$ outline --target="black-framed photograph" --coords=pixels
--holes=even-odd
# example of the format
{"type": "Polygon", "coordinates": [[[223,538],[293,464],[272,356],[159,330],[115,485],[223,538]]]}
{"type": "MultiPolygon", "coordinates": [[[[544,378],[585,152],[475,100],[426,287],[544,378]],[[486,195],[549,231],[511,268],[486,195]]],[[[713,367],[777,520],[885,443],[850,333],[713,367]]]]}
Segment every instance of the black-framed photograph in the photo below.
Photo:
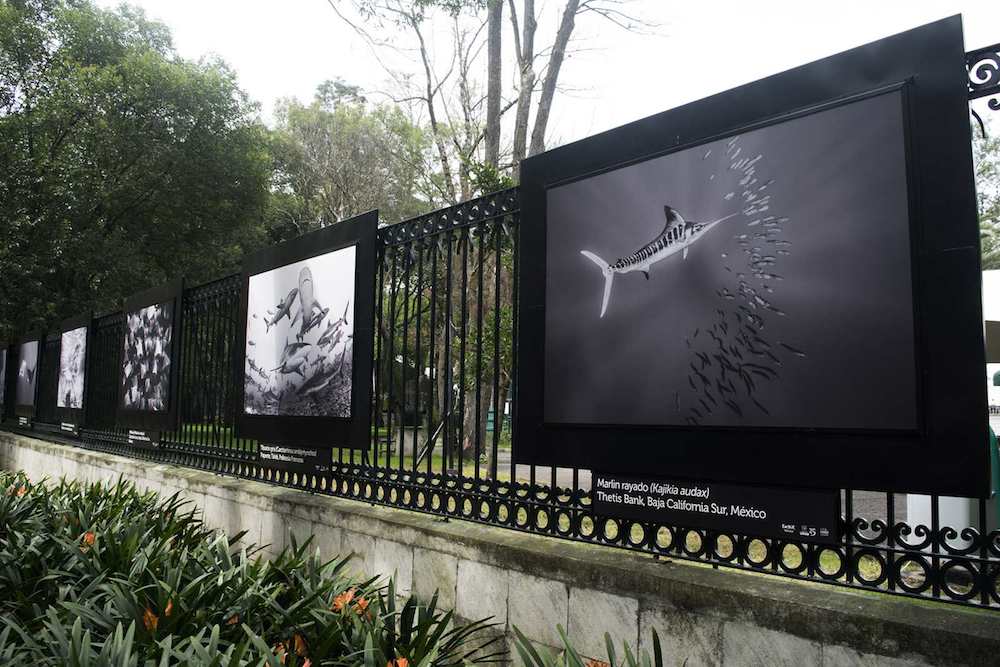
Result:
{"type": "Polygon", "coordinates": [[[92,315],[88,314],[63,321],[60,327],[60,340],[59,371],[56,398],[56,407],[60,422],[78,427],[83,426],[85,413],[87,357],[89,346],[92,315]]]}
{"type": "Polygon", "coordinates": [[[183,280],[177,280],[169,284],[148,290],[127,299],[124,305],[125,324],[121,348],[117,421],[119,426],[147,431],[164,431],[176,428],[178,416],[177,398],[180,362],[180,323],[182,314],[183,280]]]}
{"type": "Polygon", "coordinates": [[[515,417],[517,462],[631,473],[675,475],[696,479],[834,488],[872,488],[974,495],[985,492],[988,477],[978,241],[961,21],[955,16],[527,159],[522,167],[518,406],[515,417]]]}
{"type": "Polygon", "coordinates": [[[6,398],[7,394],[9,345],[4,342],[0,342],[0,423],[6,418],[7,406],[6,398]]]}
{"type": "Polygon", "coordinates": [[[244,264],[240,364],[243,368],[237,435],[270,444],[308,444],[318,447],[366,448],[369,442],[374,316],[375,265],[377,213],[373,211],[285,242],[249,257],[244,264]]]}
{"type": "Polygon", "coordinates": [[[38,381],[38,376],[40,368],[43,335],[39,333],[30,333],[18,340],[16,359],[17,366],[14,384],[14,414],[19,417],[34,418],[36,408],[38,381]]]}

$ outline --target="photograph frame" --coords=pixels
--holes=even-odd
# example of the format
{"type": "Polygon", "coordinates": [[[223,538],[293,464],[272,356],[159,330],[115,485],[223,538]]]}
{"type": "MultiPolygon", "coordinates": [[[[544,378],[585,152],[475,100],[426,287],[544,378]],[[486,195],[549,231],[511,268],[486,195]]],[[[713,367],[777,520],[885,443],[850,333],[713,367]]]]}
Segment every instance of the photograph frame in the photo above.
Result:
{"type": "MultiPolygon", "coordinates": [[[[9,389],[13,390],[13,416],[22,417],[33,420],[37,411],[37,405],[39,394],[39,379],[46,336],[43,331],[32,331],[19,338],[13,346],[16,351],[17,366],[20,366],[22,345],[33,342],[37,345],[35,374],[33,390],[33,401],[31,405],[23,404],[18,402],[16,383],[16,372],[11,374],[14,379],[9,389]]],[[[10,356],[8,352],[8,365],[10,365],[10,356]]]]}
{"type": "Polygon", "coordinates": [[[372,381],[374,344],[376,267],[378,211],[370,211],[259,251],[245,259],[242,272],[237,344],[234,364],[238,371],[236,437],[253,439],[270,444],[298,446],[308,445],[320,449],[368,449],[371,440],[372,381]],[[246,409],[246,389],[243,376],[246,365],[247,333],[247,320],[249,316],[249,287],[251,277],[292,264],[350,247],[355,246],[355,264],[351,398],[351,417],[247,414],[246,409]]]}
{"type": "Polygon", "coordinates": [[[171,431],[177,428],[179,421],[179,390],[182,347],[180,337],[182,330],[184,290],[185,283],[182,277],[165,284],[143,291],[128,297],[123,304],[123,313],[125,317],[125,326],[119,344],[119,348],[116,408],[116,423],[119,427],[145,431],[171,431]],[[144,410],[124,407],[125,390],[122,375],[124,368],[125,356],[124,341],[127,334],[127,314],[150,306],[171,303],[172,307],[168,401],[167,409],[162,411],[144,410]]]}
{"type": "Polygon", "coordinates": [[[514,414],[516,463],[586,468],[620,474],[658,474],[715,481],[832,488],[882,488],[893,491],[978,495],[987,494],[989,477],[985,391],[981,381],[985,362],[981,316],[980,261],[961,17],[954,16],[673,109],[530,158],[522,164],[518,344],[518,402],[514,414]],[[873,95],[894,88],[902,88],[914,310],[918,423],[916,429],[893,431],[742,427],[550,424],[544,418],[546,273],[547,249],[546,201],[550,188],[873,95]],[[928,183],[935,183],[935,196],[927,196],[928,183]],[[953,224],[934,224],[945,218],[953,224]]]}
{"type": "Polygon", "coordinates": [[[0,341],[0,352],[6,353],[3,367],[0,371],[0,423],[6,420],[10,412],[10,407],[12,403],[10,399],[12,389],[9,379],[11,377],[10,370],[13,347],[10,343],[4,341],[0,341]]]}
{"type": "Polygon", "coordinates": [[[87,313],[73,318],[66,319],[61,322],[58,331],[60,338],[60,350],[59,373],[61,379],[62,367],[62,337],[65,333],[82,328],[86,328],[84,339],[85,343],[83,371],[84,375],[81,406],[77,408],[59,407],[58,380],[57,385],[55,411],[60,423],[69,423],[79,428],[85,427],[87,402],[89,387],[88,377],[89,365],[89,357],[91,353],[93,324],[93,313],[87,313]]]}

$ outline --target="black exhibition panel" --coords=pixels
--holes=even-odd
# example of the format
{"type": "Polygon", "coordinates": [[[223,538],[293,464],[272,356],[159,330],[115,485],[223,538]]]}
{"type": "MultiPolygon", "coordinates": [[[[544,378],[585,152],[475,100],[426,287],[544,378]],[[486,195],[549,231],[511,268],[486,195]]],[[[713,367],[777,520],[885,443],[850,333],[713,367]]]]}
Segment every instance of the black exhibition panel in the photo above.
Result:
{"type": "Polygon", "coordinates": [[[64,320],[60,326],[59,382],[57,386],[56,403],[56,413],[60,423],[73,425],[78,428],[85,425],[88,381],[87,371],[91,349],[91,333],[93,318],[91,313],[64,320]]]}
{"type": "Polygon", "coordinates": [[[851,488],[977,496],[987,494],[989,481],[979,247],[962,25],[955,16],[805,65],[529,158],[522,165],[515,458],[518,463],[586,468],[611,473],[815,488],[851,488]]]}
{"type": "Polygon", "coordinates": [[[158,432],[176,428],[178,420],[181,319],[182,321],[184,280],[179,279],[165,285],[147,290],[126,299],[123,307],[124,323],[121,336],[118,340],[118,356],[116,422],[118,426],[130,429],[158,432]]]}
{"type": "Polygon", "coordinates": [[[250,256],[244,263],[237,344],[237,436],[256,439],[267,445],[296,445],[329,450],[333,447],[364,449],[370,444],[374,323],[377,211],[372,211],[304,235],[250,256]]]}
{"type": "Polygon", "coordinates": [[[33,419],[36,411],[37,394],[40,365],[44,336],[39,332],[32,332],[20,338],[13,347],[15,351],[14,364],[10,372],[13,377],[11,389],[14,393],[12,402],[14,407],[14,415],[20,418],[33,419]]]}

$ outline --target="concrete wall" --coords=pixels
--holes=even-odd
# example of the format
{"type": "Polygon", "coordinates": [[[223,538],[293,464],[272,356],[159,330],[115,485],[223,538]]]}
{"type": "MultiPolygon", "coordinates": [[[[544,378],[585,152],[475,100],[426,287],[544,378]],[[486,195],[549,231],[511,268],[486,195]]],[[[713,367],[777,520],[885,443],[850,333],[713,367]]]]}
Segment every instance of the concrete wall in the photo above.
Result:
{"type": "Polygon", "coordinates": [[[397,589],[426,597],[439,590],[441,602],[466,620],[493,616],[509,636],[513,625],[541,644],[557,645],[556,624],[564,626],[583,654],[605,659],[603,633],[649,650],[651,629],[659,632],[670,664],[703,665],[975,665],[1000,664],[1000,613],[930,603],[682,563],[660,561],[619,550],[518,533],[507,530],[295,491],[203,472],[143,462],[0,432],[0,468],[24,470],[32,479],[63,476],[88,481],[115,480],[120,474],[144,487],[166,493],[181,492],[202,508],[210,525],[232,532],[247,529],[250,540],[278,551],[291,536],[313,536],[324,555],[355,553],[355,568],[370,574],[396,575],[397,589]]]}

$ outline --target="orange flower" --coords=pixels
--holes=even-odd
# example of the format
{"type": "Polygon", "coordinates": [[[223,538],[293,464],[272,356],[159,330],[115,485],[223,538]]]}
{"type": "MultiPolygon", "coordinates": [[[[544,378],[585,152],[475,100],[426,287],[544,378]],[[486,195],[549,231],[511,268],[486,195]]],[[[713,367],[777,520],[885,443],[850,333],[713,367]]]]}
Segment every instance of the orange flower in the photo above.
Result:
{"type": "Polygon", "coordinates": [[[28,490],[27,486],[22,485],[16,489],[15,494],[18,497],[22,497],[27,494],[28,490]]]}
{"type": "Polygon", "coordinates": [[[235,613],[226,620],[226,625],[230,626],[235,625],[240,622],[240,618],[239,613],[235,613]]]}
{"type": "Polygon", "coordinates": [[[92,531],[87,531],[82,535],[81,540],[80,550],[83,552],[87,552],[94,544],[96,539],[96,534],[92,531]]]}
{"type": "Polygon", "coordinates": [[[356,600],[354,606],[355,610],[359,615],[363,615],[366,611],[370,602],[366,598],[361,597],[356,600]]]}
{"type": "Polygon", "coordinates": [[[171,615],[173,606],[172,601],[172,599],[168,599],[168,602],[165,609],[164,614],[167,618],[171,615]]]}
{"type": "Polygon", "coordinates": [[[143,623],[148,632],[155,633],[158,625],[158,618],[148,606],[143,613],[143,623]]]}
{"type": "Polygon", "coordinates": [[[302,667],[311,667],[311,663],[312,664],[310,659],[306,658],[302,664],[302,667]]]}
{"type": "Polygon", "coordinates": [[[387,663],[387,667],[408,667],[408,660],[404,657],[397,657],[397,658],[387,663]]]}
{"type": "Polygon", "coordinates": [[[609,663],[602,661],[594,659],[588,659],[586,663],[586,667],[610,667],[609,663]]]}
{"type": "Polygon", "coordinates": [[[293,646],[296,654],[301,657],[305,656],[306,650],[306,644],[304,638],[300,634],[296,633],[293,637],[293,646]]]}
{"type": "Polygon", "coordinates": [[[350,605],[354,597],[355,592],[353,588],[336,596],[333,602],[332,609],[337,612],[340,612],[350,605]]]}
{"type": "Polygon", "coordinates": [[[287,656],[285,647],[283,643],[280,642],[274,646],[272,650],[275,655],[280,657],[281,664],[285,664],[286,658],[287,656]]]}

